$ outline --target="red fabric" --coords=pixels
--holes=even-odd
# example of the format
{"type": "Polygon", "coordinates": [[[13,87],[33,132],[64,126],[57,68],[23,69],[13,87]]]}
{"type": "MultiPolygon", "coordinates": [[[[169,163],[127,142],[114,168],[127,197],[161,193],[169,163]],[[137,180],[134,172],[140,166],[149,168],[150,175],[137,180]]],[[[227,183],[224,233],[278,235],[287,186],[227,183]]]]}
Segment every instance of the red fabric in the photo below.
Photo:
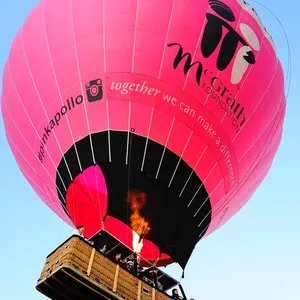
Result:
{"type": "MultiPolygon", "coordinates": [[[[77,176],[67,190],[66,206],[70,215],[76,226],[83,225],[86,229],[84,234],[88,239],[101,230],[102,226],[102,221],[107,212],[107,198],[104,178],[99,167],[90,167],[81,174],[77,176]]],[[[129,248],[133,249],[133,233],[131,228],[127,225],[113,217],[107,216],[104,226],[104,229],[119,240],[129,248]]],[[[156,261],[159,257],[159,251],[158,247],[148,240],[144,239],[143,242],[143,247],[141,251],[141,256],[146,260],[152,263],[156,261]]],[[[174,262],[167,254],[162,254],[156,266],[164,266],[174,262]]],[[[148,265],[145,261],[140,263],[144,266],[148,265]]]]}

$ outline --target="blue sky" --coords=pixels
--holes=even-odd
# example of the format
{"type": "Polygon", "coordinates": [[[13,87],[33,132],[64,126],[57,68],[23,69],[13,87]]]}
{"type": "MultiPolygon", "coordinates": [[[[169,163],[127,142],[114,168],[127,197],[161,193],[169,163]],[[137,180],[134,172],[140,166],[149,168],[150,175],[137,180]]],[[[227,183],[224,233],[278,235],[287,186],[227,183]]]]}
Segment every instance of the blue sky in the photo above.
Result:
{"type": "MultiPolygon", "coordinates": [[[[287,111],[282,142],[271,169],[264,182],[247,205],[223,227],[206,239],[199,243],[187,268],[183,283],[187,296],[208,300],[300,300],[300,200],[298,189],[300,178],[300,106],[299,102],[300,53],[299,30],[300,26],[299,5],[297,0],[282,1],[262,0],[260,1],[273,11],[281,21],[289,37],[292,59],[292,76],[289,97],[287,101],[287,111]]],[[[6,142],[2,118],[0,116],[0,180],[1,200],[0,221],[3,232],[0,250],[1,269],[0,276],[0,298],[7,300],[40,300],[46,298],[34,289],[47,255],[70,235],[72,229],[57,217],[40,201],[22,175],[17,166],[6,142]]],[[[38,1],[34,0],[1,1],[0,20],[0,70],[1,74],[13,39],[29,12],[38,1]]],[[[280,58],[286,72],[288,57],[287,45],[281,28],[271,15],[254,2],[249,1],[258,11],[265,25],[275,40],[280,58]]],[[[180,274],[176,268],[171,268],[172,274],[180,274]]]]}

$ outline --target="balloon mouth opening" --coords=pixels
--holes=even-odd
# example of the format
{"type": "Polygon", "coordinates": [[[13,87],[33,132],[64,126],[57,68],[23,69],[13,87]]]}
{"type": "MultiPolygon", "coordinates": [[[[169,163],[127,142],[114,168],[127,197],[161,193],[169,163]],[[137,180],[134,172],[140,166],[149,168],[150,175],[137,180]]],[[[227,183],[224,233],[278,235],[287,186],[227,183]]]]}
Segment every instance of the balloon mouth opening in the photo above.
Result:
{"type": "Polygon", "coordinates": [[[58,195],[63,206],[67,206],[66,212],[75,224],[82,223],[86,228],[85,234],[88,239],[102,229],[109,233],[123,244],[146,260],[162,266],[169,264],[175,260],[183,269],[191,255],[195,245],[204,236],[211,221],[211,204],[209,195],[205,185],[197,174],[192,172],[192,168],[172,150],[153,140],[132,132],[125,131],[110,130],[108,140],[108,131],[104,131],[85,136],[68,150],[65,154],[57,168],[57,179],[58,195]],[[81,149],[81,165],[77,162],[76,149],[81,149]],[[91,139],[94,146],[94,160],[91,154],[91,139]],[[130,148],[130,164],[125,162],[130,148]],[[147,143],[147,155],[142,151],[147,143]],[[108,154],[105,149],[110,149],[111,161],[108,154]],[[74,180],[70,179],[70,172],[74,180]]]}

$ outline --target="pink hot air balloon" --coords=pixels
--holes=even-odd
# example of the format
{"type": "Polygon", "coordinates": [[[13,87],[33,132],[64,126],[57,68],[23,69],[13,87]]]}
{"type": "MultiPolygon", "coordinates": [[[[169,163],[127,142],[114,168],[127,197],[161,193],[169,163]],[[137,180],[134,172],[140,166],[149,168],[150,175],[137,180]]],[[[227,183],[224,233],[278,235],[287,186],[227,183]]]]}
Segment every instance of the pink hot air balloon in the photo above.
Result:
{"type": "Polygon", "coordinates": [[[184,268],[197,242],[221,226],[247,202],[267,174],[280,142],[285,111],[284,76],[273,41],[253,9],[242,0],[87,0],[43,0],[36,6],[15,38],[3,75],[2,110],[7,138],[18,165],[26,178],[38,195],[54,212],[71,225],[85,225],[88,238],[103,228],[151,262],[158,260],[158,265],[167,265],[175,260],[184,268]]]}

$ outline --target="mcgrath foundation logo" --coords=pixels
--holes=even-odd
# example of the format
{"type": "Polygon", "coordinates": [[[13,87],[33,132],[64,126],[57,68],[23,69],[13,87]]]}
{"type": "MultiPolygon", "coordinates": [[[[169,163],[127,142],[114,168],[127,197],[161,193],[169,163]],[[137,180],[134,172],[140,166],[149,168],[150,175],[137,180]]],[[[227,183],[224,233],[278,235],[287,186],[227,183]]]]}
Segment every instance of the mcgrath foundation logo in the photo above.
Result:
{"type": "MultiPolygon", "coordinates": [[[[68,113],[82,104],[84,100],[84,96],[80,94],[75,97],[71,96],[71,97],[64,101],[64,103],[58,111],[54,115],[47,125],[43,128],[43,132],[40,139],[40,145],[39,150],[37,156],[41,163],[43,163],[45,158],[46,150],[45,152],[45,147],[54,129],[60,126],[61,121],[68,113]]],[[[87,102],[91,103],[99,101],[103,99],[103,88],[101,79],[94,79],[85,84],[86,96],[87,102]]]]}
{"type": "Polygon", "coordinates": [[[213,13],[209,12],[206,13],[206,21],[204,30],[199,47],[204,60],[202,61],[193,61],[193,56],[190,52],[185,52],[183,46],[179,43],[169,43],[167,47],[176,49],[175,56],[173,63],[173,69],[176,70],[181,64],[183,67],[183,72],[186,76],[192,67],[197,67],[195,77],[196,84],[203,89],[211,96],[210,99],[217,102],[219,106],[230,120],[237,133],[246,122],[246,114],[245,109],[242,104],[237,101],[231,90],[236,85],[240,83],[250,65],[254,66],[256,62],[255,55],[260,49],[260,43],[254,31],[246,24],[242,23],[234,24],[237,19],[230,7],[219,0],[209,0],[209,5],[213,13]],[[226,85],[218,75],[228,68],[232,62],[232,68],[230,78],[231,86],[226,85]],[[209,60],[211,64],[213,54],[217,53],[215,62],[218,73],[214,74],[209,68],[205,68],[204,62],[209,60]],[[241,34],[236,31],[235,26],[239,26],[241,34]]]}

